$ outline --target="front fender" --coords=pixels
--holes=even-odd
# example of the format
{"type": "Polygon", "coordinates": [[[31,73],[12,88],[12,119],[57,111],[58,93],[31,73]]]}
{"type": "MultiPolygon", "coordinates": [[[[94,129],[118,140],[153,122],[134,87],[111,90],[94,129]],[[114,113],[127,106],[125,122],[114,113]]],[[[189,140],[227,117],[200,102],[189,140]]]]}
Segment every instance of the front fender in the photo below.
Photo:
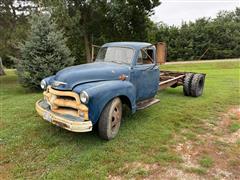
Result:
{"type": "Polygon", "coordinates": [[[93,124],[95,124],[98,120],[100,116],[102,111],[108,102],[115,97],[122,96],[123,96],[127,97],[130,102],[131,106],[132,112],[136,112],[136,90],[132,83],[128,81],[115,80],[111,81],[104,81],[92,83],[88,83],[84,85],[79,85],[73,89],[77,92],[79,93],[83,90],[87,92],[89,96],[89,101],[87,105],[89,109],[89,117],[93,124]]]}
{"type": "Polygon", "coordinates": [[[52,84],[53,80],[54,82],[54,77],[56,76],[52,75],[54,76],[50,76],[43,79],[43,81],[44,79],[47,84],[47,86],[51,84],[52,84]]]}

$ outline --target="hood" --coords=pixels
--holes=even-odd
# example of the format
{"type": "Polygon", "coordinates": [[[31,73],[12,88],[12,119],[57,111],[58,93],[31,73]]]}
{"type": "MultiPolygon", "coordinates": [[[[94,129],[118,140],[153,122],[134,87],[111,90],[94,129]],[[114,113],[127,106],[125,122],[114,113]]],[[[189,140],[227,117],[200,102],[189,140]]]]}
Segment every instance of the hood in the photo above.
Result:
{"type": "Polygon", "coordinates": [[[92,63],[74,66],[66,68],[58,72],[54,77],[52,85],[54,89],[63,90],[71,90],[76,86],[80,84],[92,82],[104,81],[111,80],[118,80],[120,75],[124,74],[128,76],[129,76],[130,68],[129,66],[121,64],[112,63],[98,62],[94,62],[96,63],[92,63]],[[57,86],[54,86],[54,81],[58,81],[63,83],[57,86]]]}

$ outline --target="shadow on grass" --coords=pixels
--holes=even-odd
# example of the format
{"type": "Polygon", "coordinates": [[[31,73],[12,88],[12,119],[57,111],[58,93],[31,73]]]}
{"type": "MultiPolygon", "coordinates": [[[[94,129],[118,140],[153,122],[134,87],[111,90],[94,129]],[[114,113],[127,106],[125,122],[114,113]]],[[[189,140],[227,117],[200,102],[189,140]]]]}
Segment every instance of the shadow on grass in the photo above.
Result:
{"type": "Polygon", "coordinates": [[[184,97],[183,90],[182,88],[184,87],[180,86],[179,87],[166,89],[159,92],[161,94],[165,95],[169,95],[177,97],[182,96],[180,97],[184,97]]]}

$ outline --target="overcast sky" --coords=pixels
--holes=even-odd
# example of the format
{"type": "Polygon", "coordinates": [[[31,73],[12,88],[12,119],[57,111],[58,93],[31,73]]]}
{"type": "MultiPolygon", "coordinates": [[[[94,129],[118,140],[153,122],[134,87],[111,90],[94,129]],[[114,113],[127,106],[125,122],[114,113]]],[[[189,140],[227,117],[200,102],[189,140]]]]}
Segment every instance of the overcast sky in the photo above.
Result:
{"type": "Polygon", "coordinates": [[[159,0],[163,3],[161,5],[155,8],[155,13],[151,18],[154,22],[158,22],[162,21],[167,24],[170,25],[181,25],[182,21],[193,21],[201,17],[216,17],[217,12],[221,10],[233,10],[237,7],[240,7],[240,0],[159,0]]]}

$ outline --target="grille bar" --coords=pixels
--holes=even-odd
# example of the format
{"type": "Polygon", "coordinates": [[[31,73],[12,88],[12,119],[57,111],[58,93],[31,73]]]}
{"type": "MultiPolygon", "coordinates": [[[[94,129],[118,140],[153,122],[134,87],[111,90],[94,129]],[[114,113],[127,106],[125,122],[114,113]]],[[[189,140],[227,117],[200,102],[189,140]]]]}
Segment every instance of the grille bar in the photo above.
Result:
{"type": "Polygon", "coordinates": [[[88,120],[88,107],[83,104],[81,104],[79,95],[77,93],[69,91],[61,91],[55,90],[53,89],[49,86],[46,91],[43,92],[45,98],[50,105],[52,111],[61,114],[67,114],[78,117],[82,117],[86,120],[88,120]]]}

